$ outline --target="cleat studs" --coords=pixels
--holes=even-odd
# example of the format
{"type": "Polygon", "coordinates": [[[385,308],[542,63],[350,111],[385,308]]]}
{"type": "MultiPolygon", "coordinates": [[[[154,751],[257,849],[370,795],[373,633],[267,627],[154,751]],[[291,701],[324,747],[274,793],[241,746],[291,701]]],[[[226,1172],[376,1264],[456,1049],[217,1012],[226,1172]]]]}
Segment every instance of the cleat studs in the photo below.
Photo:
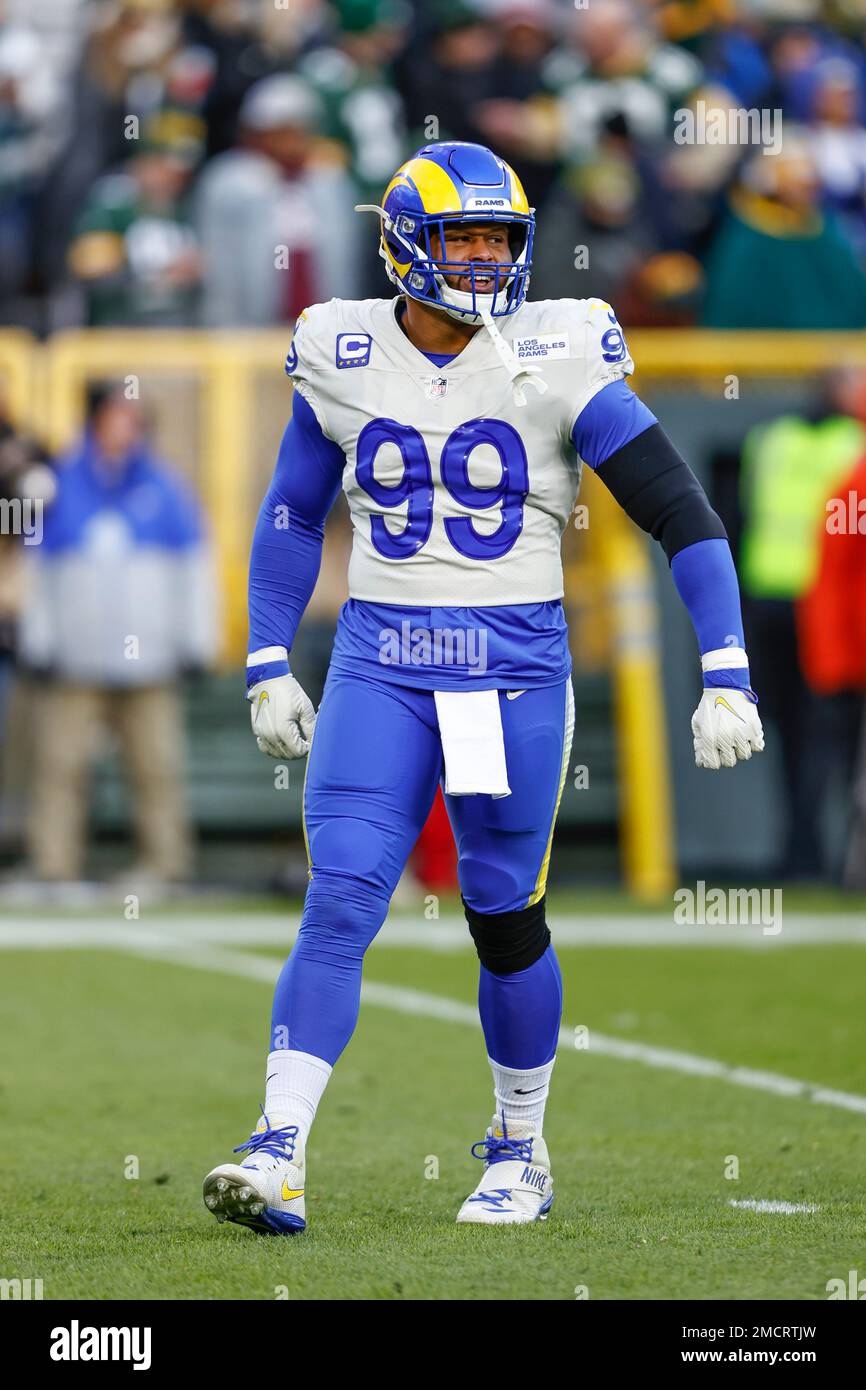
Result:
{"type": "Polygon", "coordinates": [[[255,1202],[250,1207],[250,1214],[254,1216],[259,1216],[264,1209],[264,1202],[255,1202]]]}
{"type": "Polygon", "coordinates": [[[205,1203],[209,1210],[214,1210],[218,1203],[218,1199],[212,1194],[208,1194],[205,1198],[205,1203]]]}
{"type": "Polygon", "coordinates": [[[250,1187],[246,1186],[241,1188],[238,1195],[240,1201],[245,1202],[249,1200],[252,1195],[252,1191],[250,1187]]]}
{"type": "Polygon", "coordinates": [[[223,1178],[218,1179],[216,1184],[217,1192],[222,1193],[226,1191],[228,1187],[228,1182],[223,1178]]]}

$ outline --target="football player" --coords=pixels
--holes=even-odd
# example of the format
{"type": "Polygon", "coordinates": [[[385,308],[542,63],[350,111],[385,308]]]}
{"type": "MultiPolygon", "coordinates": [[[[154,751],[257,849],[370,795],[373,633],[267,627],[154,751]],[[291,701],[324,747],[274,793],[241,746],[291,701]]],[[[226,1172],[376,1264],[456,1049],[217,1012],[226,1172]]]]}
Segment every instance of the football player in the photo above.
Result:
{"type": "Polygon", "coordinates": [[[289,1234],[304,1229],[304,1146],[329,1077],[357,1024],[363,955],[385,919],[391,896],[442,780],[458,852],[462,903],[480,961],[479,1010],[494,1082],[495,1118],[471,1152],[483,1162],[480,1179],[457,1213],[457,1221],[509,1225],[542,1220],[552,1204],[553,1188],[543,1120],[561,1017],[562,981],[545,917],[545,891],[554,823],[569,761],[574,716],[559,544],[586,466],[594,470],[633,520],[661,543],[696,630],[705,688],[692,724],[697,765],[728,768],[764,746],[744,646],[737,578],[723,525],[653,414],[626,384],[634,366],[613,308],[598,300],[527,301],[535,220],[515,171],[483,146],[451,142],[425,146],[397,171],[375,212],[380,220],[380,251],[396,297],[315,304],[299,318],[285,367],[294,384],[293,410],[255,530],[250,567],[248,693],[258,748],[275,758],[308,758],[303,813],[311,874],[299,934],[276,986],[262,1116],[238,1163],[220,1165],[205,1178],[204,1199],[211,1212],[259,1231],[289,1234]],[[341,612],[319,716],[289,669],[293,637],[316,582],[326,515],[342,485],[354,522],[348,600],[341,612]]]}

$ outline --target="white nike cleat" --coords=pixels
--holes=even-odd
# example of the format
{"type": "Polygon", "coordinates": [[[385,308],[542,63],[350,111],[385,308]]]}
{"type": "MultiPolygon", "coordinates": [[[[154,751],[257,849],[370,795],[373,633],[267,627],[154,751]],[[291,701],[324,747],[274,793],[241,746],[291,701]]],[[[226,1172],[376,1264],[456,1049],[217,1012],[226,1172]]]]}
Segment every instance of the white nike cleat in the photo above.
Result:
{"type": "Polygon", "coordinates": [[[495,1116],[485,1138],[471,1147],[473,1156],[484,1161],[484,1172],[475,1190],[463,1203],[456,1218],[458,1223],[493,1224],[521,1224],[546,1220],[554,1195],[547,1147],[544,1139],[534,1134],[530,1126],[512,1121],[508,1126],[502,1117],[495,1116]]]}
{"type": "Polygon", "coordinates": [[[305,1230],[305,1206],[304,1199],[305,1159],[297,1125],[271,1127],[264,1111],[256,1129],[248,1141],[233,1151],[238,1153],[248,1150],[248,1154],[241,1164],[223,1164],[213,1169],[203,1180],[204,1203],[220,1222],[228,1220],[245,1226],[261,1234],[292,1235],[305,1230]]]}

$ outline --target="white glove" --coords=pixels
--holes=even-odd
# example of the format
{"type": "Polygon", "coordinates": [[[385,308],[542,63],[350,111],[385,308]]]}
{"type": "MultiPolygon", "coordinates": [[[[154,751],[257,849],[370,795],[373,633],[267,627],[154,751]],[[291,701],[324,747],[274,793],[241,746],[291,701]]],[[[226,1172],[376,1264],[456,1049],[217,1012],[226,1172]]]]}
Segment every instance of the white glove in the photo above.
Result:
{"type": "Polygon", "coordinates": [[[316,716],[312,703],[298,682],[290,673],[258,682],[247,691],[247,698],[251,704],[251,724],[259,749],[274,758],[299,759],[309,753],[316,716]]]}
{"type": "Polygon", "coordinates": [[[756,752],[764,750],[764,735],[756,705],[743,690],[731,687],[705,688],[700,704],[691,720],[696,766],[716,770],[722,767],[733,767],[738,759],[747,760],[756,752]]]}

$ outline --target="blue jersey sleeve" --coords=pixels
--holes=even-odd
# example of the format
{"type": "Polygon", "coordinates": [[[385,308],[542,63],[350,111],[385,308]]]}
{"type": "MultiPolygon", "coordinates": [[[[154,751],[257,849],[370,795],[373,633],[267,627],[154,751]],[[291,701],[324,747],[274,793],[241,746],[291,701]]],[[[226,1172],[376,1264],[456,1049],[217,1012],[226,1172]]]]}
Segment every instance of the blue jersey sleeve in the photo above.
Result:
{"type": "MultiPolygon", "coordinates": [[[[745,646],[738,579],[728,540],[719,538],[699,540],[681,550],[671,560],[672,575],[679,594],[690,614],[702,656],[727,650],[744,651],[745,646]]],[[[749,667],[745,666],[709,670],[705,673],[704,684],[709,687],[732,686],[748,690],[750,685],[749,667]]]]}
{"type": "Polygon", "coordinates": [[[657,422],[656,417],[623,380],[618,380],[605,386],[595,394],[578,417],[572,429],[571,439],[579,456],[594,470],[620,449],[657,422]]]}
{"type": "Polygon", "coordinates": [[[623,381],[608,384],[592,398],[575,423],[571,438],[580,457],[593,468],[631,519],[661,543],[670,561],[674,582],[693,622],[705,668],[705,685],[749,688],[749,674],[746,662],[738,580],[724,526],[713,511],[700,484],[662,430],[656,418],[623,381]]]}
{"type": "Polygon", "coordinates": [[[324,522],[339,489],[346,458],[339,446],[324,436],[310,404],[296,391],[293,398],[293,412],[282,439],[272,483],[260,509],[253,537],[249,574],[249,651],[255,659],[247,667],[247,684],[288,671],[288,663],[279,649],[289,650],[318,576],[324,535],[324,522]]]}

